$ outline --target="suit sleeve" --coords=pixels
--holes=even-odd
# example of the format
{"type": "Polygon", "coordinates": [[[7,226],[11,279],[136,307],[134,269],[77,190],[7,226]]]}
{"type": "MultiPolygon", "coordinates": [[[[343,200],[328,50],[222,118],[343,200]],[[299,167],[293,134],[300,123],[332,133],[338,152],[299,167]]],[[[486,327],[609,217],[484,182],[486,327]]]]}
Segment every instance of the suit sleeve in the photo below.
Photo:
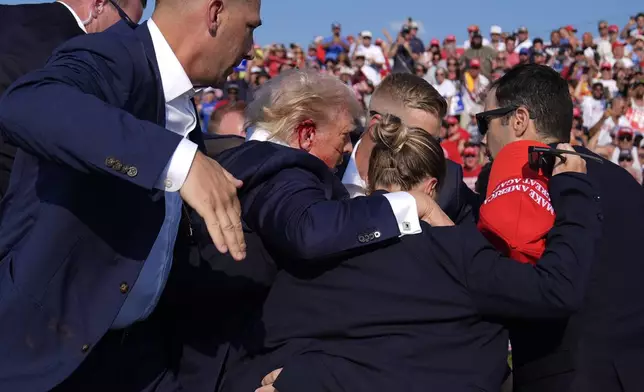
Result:
{"type": "Polygon", "coordinates": [[[562,174],[553,177],[550,182],[550,192],[557,217],[554,226],[548,236],[545,252],[535,265],[520,263],[503,256],[489,244],[473,225],[463,228],[468,239],[464,249],[464,263],[466,283],[474,301],[481,314],[517,318],[538,318],[565,317],[578,310],[582,303],[588,282],[588,278],[597,243],[601,235],[601,205],[595,198],[594,190],[587,176],[579,174],[562,174]]]}
{"type": "Polygon", "coordinates": [[[134,52],[112,34],[82,36],[70,41],[56,52],[44,68],[24,76],[9,88],[0,102],[0,130],[11,143],[37,157],[64,165],[85,173],[98,172],[116,176],[148,189],[152,189],[173,155],[182,137],[151,122],[140,120],[124,110],[128,99],[142,87],[137,85],[142,78],[135,65],[142,64],[147,72],[147,60],[139,54],[138,63],[133,57],[134,52]],[[136,169],[117,171],[110,167],[115,161],[136,169]]]}
{"type": "Polygon", "coordinates": [[[291,259],[304,260],[312,263],[368,244],[372,244],[398,237],[401,234],[390,204],[386,197],[381,195],[332,201],[328,184],[324,185],[316,175],[305,170],[292,168],[280,171],[276,176],[264,185],[251,202],[242,197],[242,204],[244,219],[249,226],[260,235],[266,245],[291,259]]]}
{"type": "Polygon", "coordinates": [[[462,168],[457,164],[447,159],[447,170],[444,182],[439,192],[438,202],[440,207],[452,220],[456,224],[470,223],[475,221],[478,205],[476,196],[467,186],[463,181],[462,168]]]}

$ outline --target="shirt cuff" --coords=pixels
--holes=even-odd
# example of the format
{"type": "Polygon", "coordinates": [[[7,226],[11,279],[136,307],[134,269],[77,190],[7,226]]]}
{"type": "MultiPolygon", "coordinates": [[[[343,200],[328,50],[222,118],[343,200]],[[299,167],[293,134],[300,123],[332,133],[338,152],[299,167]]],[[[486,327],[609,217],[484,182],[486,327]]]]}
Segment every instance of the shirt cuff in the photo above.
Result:
{"type": "Polygon", "coordinates": [[[180,190],[186,179],[199,146],[188,139],[182,139],[175,150],[170,160],[166,166],[155,186],[158,189],[168,192],[176,192],[180,190]]]}
{"type": "Polygon", "coordinates": [[[418,215],[416,202],[413,196],[406,192],[393,192],[391,193],[383,194],[390,204],[400,230],[401,236],[418,234],[422,232],[418,215]]]}

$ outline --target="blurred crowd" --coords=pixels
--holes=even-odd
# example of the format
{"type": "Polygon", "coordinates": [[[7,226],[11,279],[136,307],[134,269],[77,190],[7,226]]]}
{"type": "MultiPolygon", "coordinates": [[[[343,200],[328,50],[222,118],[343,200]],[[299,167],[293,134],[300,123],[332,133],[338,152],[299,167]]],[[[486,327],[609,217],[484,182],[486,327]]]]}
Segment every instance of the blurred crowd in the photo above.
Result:
{"type": "Polygon", "coordinates": [[[347,34],[339,23],[333,23],[328,36],[318,36],[308,46],[275,44],[255,47],[254,59],[238,65],[222,89],[205,89],[197,99],[204,133],[244,134],[243,115],[246,102],[252,100],[254,91],[265,82],[285,70],[293,68],[312,68],[335,75],[352,88],[359,100],[367,107],[371,94],[387,74],[398,72],[415,73],[431,83],[448,102],[448,114],[442,123],[442,145],[447,158],[463,165],[465,181],[472,189],[487,158],[474,116],[482,110],[487,86],[517,64],[533,63],[547,65],[558,71],[568,81],[571,95],[575,104],[571,135],[572,143],[585,146],[630,171],[634,178],[641,183],[644,164],[644,75],[644,13],[640,12],[621,24],[612,24],[605,20],[599,20],[596,31],[579,31],[572,25],[554,28],[548,37],[533,37],[524,25],[511,32],[495,24],[487,30],[472,24],[467,29],[468,39],[459,44],[454,35],[424,41],[418,36],[419,24],[410,18],[394,37],[384,28],[381,37],[377,37],[370,31],[362,31],[355,35],[347,34]]]}

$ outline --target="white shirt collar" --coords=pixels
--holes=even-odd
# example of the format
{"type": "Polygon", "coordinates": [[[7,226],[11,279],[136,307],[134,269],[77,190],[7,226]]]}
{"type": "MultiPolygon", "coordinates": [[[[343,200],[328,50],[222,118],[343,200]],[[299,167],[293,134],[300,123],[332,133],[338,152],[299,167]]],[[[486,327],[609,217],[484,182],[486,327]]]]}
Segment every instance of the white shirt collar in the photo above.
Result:
{"type": "Polygon", "coordinates": [[[193,85],[179,61],[153,19],[149,19],[147,24],[154,48],[161,78],[165,100],[169,102],[187,93],[191,97],[196,93],[193,85]]]}
{"type": "Polygon", "coordinates": [[[86,27],[83,24],[81,20],[74,10],[68,5],[62,1],[59,1],[57,2],[65,6],[70,12],[76,21],[79,27],[86,33],[87,33],[86,27]]]}
{"type": "Polygon", "coordinates": [[[272,137],[268,131],[261,129],[248,129],[247,132],[246,141],[266,141],[270,142],[284,146],[291,147],[287,143],[272,137]]]}
{"type": "Polygon", "coordinates": [[[358,140],[354,147],[349,161],[345,170],[344,174],[342,178],[342,182],[349,191],[351,197],[359,196],[363,196],[365,194],[367,186],[366,182],[362,179],[359,173],[355,160],[355,155],[361,140],[358,140]]]}

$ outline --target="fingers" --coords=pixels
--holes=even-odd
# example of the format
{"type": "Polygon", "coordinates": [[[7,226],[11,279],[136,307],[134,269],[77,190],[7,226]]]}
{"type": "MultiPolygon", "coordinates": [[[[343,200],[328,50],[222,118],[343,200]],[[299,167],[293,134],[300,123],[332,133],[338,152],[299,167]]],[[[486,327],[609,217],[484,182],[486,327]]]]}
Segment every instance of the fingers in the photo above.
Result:
{"type": "Polygon", "coordinates": [[[262,381],[261,385],[264,386],[272,385],[277,379],[282,370],[282,368],[273,371],[267,375],[262,379],[262,381]]]}
{"type": "Polygon", "coordinates": [[[213,242],[220,253],[224,253],[228,252],[228,248],[215,211],[211,210],[207,210],[202,212],[202,217],[205,223],[209,234],[213,242]]]}
{"type": "Polygon", "coordinates": [[[267,385],[269,386],[264,386],[255,390],[255,392],[279,392],[271,385],[267,385]]]}
{"type": "Polygon", "coordinates": [[[233,200],[228,200],[219,208],[215,208],[215,212],[217,219],[217,224],[223,234],[225,245],[234,259],[241,262],[245,257],[245,244],[241,224],[241,220],[238,207],[236,211],[234,207],[236,199],[235,195],[233,200]]]}
{"type": "MultiPolygon", "coordinates": [[[[577,155],[568,154],[562,159],[557,157],[552,175],[555,175],[566,172],[587,173],[585,160],[581,157],[577,155]]],[[[561,143],[557,145],[557,149],[568,151],[574,151],[574,148],[570,144],[566,143],[561,143]]]]}

